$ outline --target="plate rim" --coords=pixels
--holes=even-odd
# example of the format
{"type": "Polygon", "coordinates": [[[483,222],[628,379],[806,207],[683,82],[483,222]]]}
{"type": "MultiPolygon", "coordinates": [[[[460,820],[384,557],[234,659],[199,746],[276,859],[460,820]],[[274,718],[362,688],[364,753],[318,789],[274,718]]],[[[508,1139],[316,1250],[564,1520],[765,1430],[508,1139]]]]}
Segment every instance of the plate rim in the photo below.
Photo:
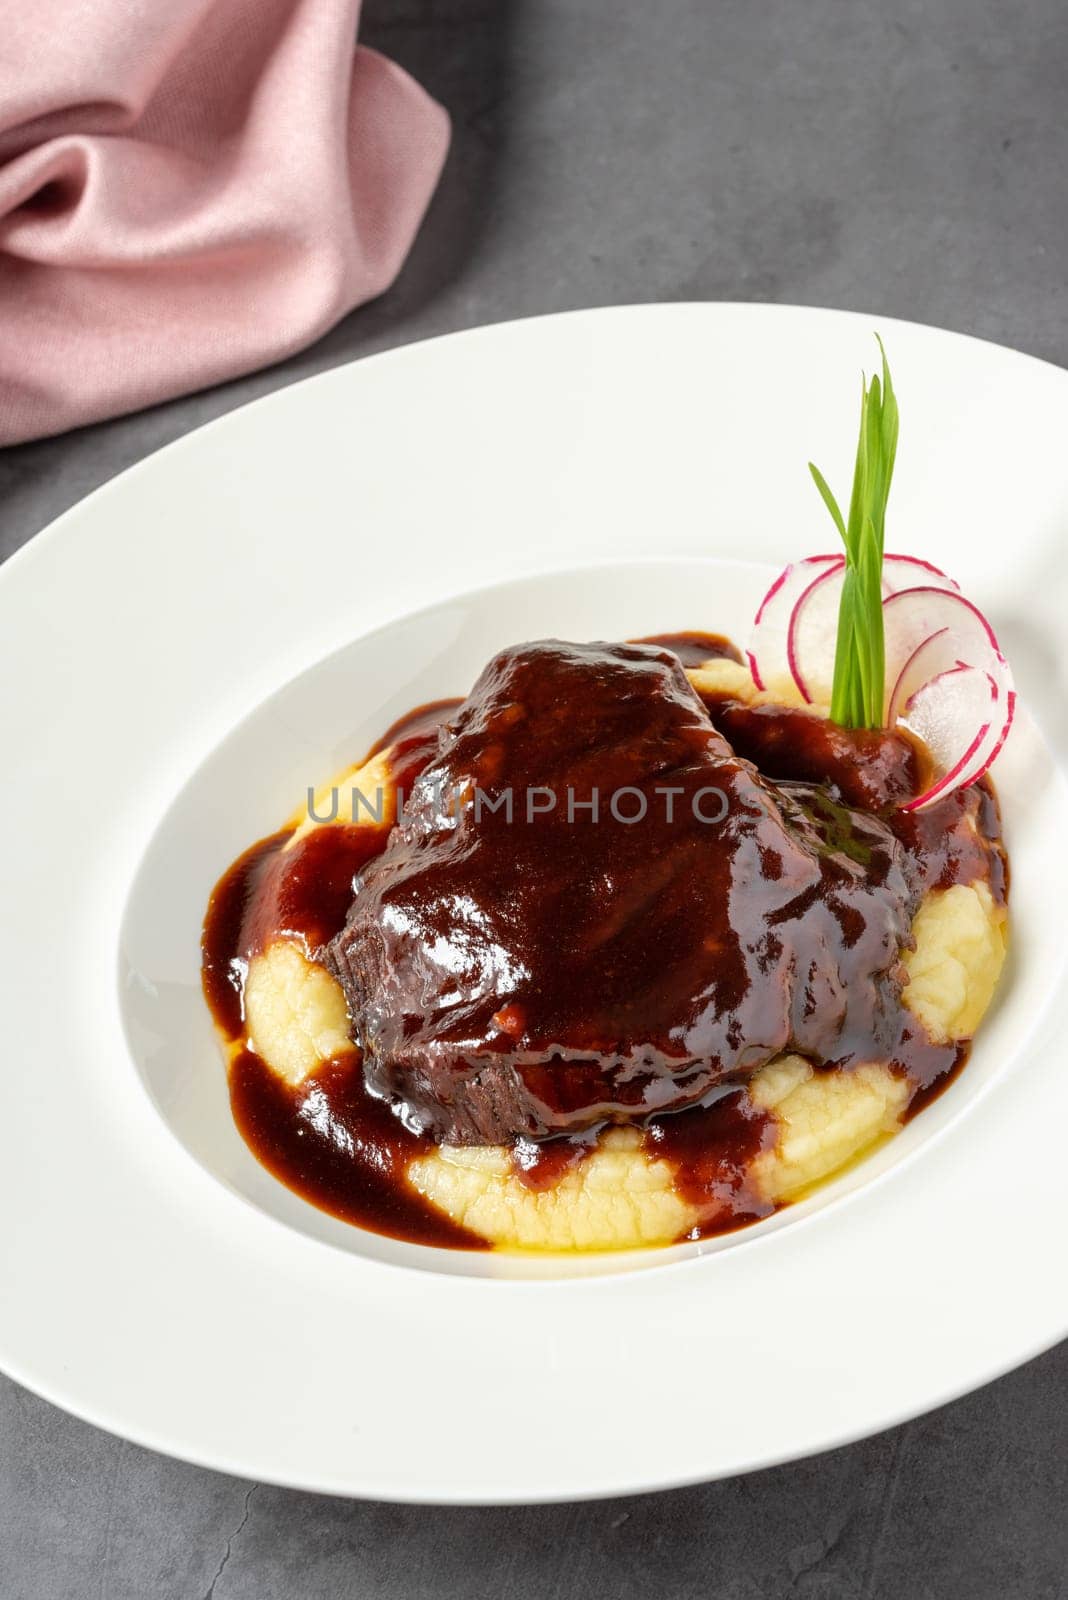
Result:
{"type": "MultiPolygon", "coordinates": [[[[768,314],[848,318],[854,323],[876,321],[883,327],[906,326],[937,337],[963,341],[1057,375],[1059,381],[1068,376],[1055,364],[975,337],[890,318],[811,307],[768,306],[758,302],[721,303],[679,302],[668,305],[618,306],[554,313],[549,316],[515,319],[443,335],[431,340],[394,348],[309,377],[233,409],[172,441],[104,484],[62,514],[3,563],[7,577],[0,571],[0,612],[5,606],[12,573],[22,574],[36,549],[39,558],[68,535],[90,504],[99,505],[110,493],[120,499],[131,479],[153,472],[160,457],[189,448],[206,433],[216,434],[233,420],[283,401],[286,396],[348,377],[354,369],[362,373],[402,359],[419,360],[427,349],[547,323],[576,322],[654,312],[677,316],[697,310],[703,315],[768,314]]],[[[654,1480],[583,1487],[569,1485],[564,1493],[532,1493],[527,1489],[494,1493],[491,1497],[465,1492],[428,1496],[424,1490],[406,1494],[401,1488],[369,1484],[358,1489],[329,1480],[317,1483],[259,1469],[254,1471],[237,1459],[223,1460],[216,1451],[201,1453],[158,1438],[151,1429],[137,1430],[126,1420],[121,1425],[61,1391],[63,1386],[43,1383],[39,1374],[25,1373],[1,1351],[5,1338],[0,1331],[0,1359],[5,1370],[25,1387],[96,1426],[120,1432],[121,1436],[161,1452],[210,1468],[266,1482],[290,1485],[325,1494],[360,1496],[407,1503],[470,1504],[552,1503],[562,1500],[592,1499],[672,1488],[754,1469],[795,1458],[793,1454],[758,1455],[743,1465],[732,1463],[719,1470],[706,1468],[672,1477],[659,1472],[654,1480]]],[[[904,1408],[877,1425],[877,1429],[889,1427],[960,1396],[1051,1348],[1068,1330],[1066,1326],[989,1370],[984,1378],[967,1377],[956,1390],[946,1388],[939,1399],[904,1408]]],[[[847,1427],[829,1433],[824,1443],[802,1454],[822,1453],[871,1434],[871,1425],[862,1422],[854,1430],[847,1427]]],[[[602,564],[595,557],[576,564],[573,570],[585,570],[602,564]]],[[[658,558],[638,558],[627,564],[640,566],[658,558]]],[[[157,826],[161,815],[156,812],[146,835],[157,826]]],[[[470,592],[466,586],[455,590],[455,599],[470,592]]],[[[450,595],[440,595],[432,604],[446,602],[450,595]]],[[[664,1263],[664,1267],[691,1266],[681,1263],[664,1263]]],[[[394,620],[404,612],[389,613],[394,620]]]]}

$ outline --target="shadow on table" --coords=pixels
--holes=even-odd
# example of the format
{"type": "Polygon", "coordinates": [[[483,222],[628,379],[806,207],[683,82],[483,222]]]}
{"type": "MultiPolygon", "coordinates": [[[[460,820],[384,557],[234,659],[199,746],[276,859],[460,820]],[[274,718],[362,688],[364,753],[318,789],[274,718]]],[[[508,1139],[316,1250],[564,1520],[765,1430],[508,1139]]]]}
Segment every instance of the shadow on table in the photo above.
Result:
{"type": "Polygon", "coordinates": [[[448,111],[452,126],[450,149],[439,185],[406,263],[394,285],[376,300],[355,310],[322,339],[279,364],[133,414],[0,452],[0,562],[35,530],[24,523],[23,505],[40,505],[42,479],[51,485],[44,502],[48,517],[57,514],[101,482],[188,431],[251,400],[360,355],[443,331],[432,314],[434,305],[470,269],[495,215],[507,142],[510,52],[517,0],[365,0],[359,38],[409,71],[448,111]]]}
{"type": "Polygon", "coordinates": [[[340,355],[359,355],[371,344],[403,342],[406,323],[464,273],[493,220],[507,146],[510,49],[516,0],[366,0],[361,16],[360,39],[401,66],[448,110],[452,125],[450,148],[443,174],[409,258],[392,288],[377,300],[351,313],[306,354],[282,365],[279,372],[299,363],[301,372],[335,366],[340,355]]]}

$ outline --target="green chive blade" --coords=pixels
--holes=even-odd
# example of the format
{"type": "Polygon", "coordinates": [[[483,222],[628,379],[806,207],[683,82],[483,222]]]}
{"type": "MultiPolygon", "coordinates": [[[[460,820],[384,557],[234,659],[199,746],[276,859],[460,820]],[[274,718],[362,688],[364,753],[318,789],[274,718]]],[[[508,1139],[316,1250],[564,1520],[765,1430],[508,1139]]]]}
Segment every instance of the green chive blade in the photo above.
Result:
{"type": "Polygon", "coordinates": [[[823,500],[833,519],[844,544],[848,543],[845,522],[837,502],[826,480],[814,463],[809,462],[809,471],[823,500]]]}
{"type": "Polygon", "coordinates": [[[809,471],[845,545],[846,559],[839,610],[830,716],[842,726],[881,728],[885,711],[885,640],[882,601],[882,567],[885,537],[885,516],[896,457],[899,427],[898,404],[883,343],[877,333],[882,372],[862,381],[861,411],[848,517],[843,518],[838,502],[822,474],[810,461],[809,471]]]}

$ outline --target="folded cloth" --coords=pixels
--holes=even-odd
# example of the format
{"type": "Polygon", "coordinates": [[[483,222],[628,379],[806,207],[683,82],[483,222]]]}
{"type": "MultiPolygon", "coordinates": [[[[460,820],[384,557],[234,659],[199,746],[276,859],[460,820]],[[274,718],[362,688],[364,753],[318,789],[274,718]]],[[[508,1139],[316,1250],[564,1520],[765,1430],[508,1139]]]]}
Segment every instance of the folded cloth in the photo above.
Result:
{"type": "Polygon", "coordinates": [[[0,444],[27,439],[140,407],[274,362],[317,338],[355,305],[387,289],[402,264],[440,173],[448,142],[448,117],[411,78],[376,52],[355,45],[358,0],[31,0],[6,7],[0,56],[0,444]]]}

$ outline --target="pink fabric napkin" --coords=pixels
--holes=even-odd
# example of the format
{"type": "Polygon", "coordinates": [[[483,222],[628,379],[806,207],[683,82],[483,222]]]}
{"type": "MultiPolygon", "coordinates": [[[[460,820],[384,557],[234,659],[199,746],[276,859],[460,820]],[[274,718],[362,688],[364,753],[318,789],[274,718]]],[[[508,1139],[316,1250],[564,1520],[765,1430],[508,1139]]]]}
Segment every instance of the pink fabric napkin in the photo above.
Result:
{"type": "Polygon", "coordinates": [[[27,0],[6,6],[0,48],[0,442],[9,444],[150,404],[276,361],[315,339],[355,305],[388,288],[402,264],[440,173],[448,142],[447,115],[405,73],[372,50],[354,47],[360,0],[27,0]]]}

